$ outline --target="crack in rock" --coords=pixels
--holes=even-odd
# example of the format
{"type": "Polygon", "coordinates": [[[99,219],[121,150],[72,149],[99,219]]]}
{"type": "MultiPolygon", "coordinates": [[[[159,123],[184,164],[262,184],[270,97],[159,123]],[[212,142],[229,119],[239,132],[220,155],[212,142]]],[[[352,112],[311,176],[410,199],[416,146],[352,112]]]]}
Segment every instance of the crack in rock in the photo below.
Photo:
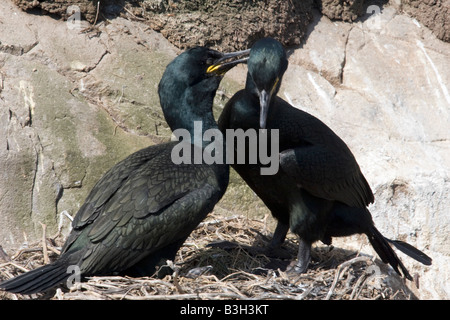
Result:
{"type": "Polygon", "coordinates": [[[0,40],[0,52],[17,56],[21,56],[29,52],[30,51],[39,44],[39,40],[31,44],[22,46],[23,45],[15,45],[3,44],[0,40]]]}

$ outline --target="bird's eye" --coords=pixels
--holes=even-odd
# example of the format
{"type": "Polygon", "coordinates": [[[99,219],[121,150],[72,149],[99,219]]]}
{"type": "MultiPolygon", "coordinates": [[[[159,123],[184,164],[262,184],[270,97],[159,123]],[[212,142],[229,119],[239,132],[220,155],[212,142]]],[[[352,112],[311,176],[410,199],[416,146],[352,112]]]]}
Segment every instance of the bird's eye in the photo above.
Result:
{"type": "Polygon", "coordinates": [[[214,62],[212,58],[207,58],[206,63],[206,65],[212,65],[214,62]]]}

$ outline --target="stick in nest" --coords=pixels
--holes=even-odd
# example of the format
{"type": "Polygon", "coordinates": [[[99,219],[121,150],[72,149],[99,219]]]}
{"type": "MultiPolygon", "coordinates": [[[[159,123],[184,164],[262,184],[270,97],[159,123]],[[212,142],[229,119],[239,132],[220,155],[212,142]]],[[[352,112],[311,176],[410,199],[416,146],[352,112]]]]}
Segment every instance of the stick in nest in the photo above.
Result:
{"type": "MultiPolygon", "coordinates": [[[[336,269],[311,269],[306,273],[294,277],[288,276],[283,272],[274,272],[264,275],[251,273],[254,267],[265,266],[267,257],[260,255],[255,257],[242,250],[216,251],[206,247],[211,240],[217,236],[216,231],[225,238],[231,237],[239,243],[248,243],[255,235],[254,230],[262,230],[263,222],[242,216],[228,217],[212,216],[191,234],[189,241],[179,252],[174,262],[173,271],[180,270],[162,280],[151,278],[135,278],[112,276],[93,277],[67,293],[59,292],[53,299],[67,300],[88,299],[164,300],[173,299],[194,300],[203,299],[287,299],[291,300],[306,299],[375,299],[409,298],[400,293],[393,296],[392,288],[386,287],[384,283],[380,283],[380,288],[373,286],[378,290],[371,290],[369,267],[355,268],[354,263],[363,262],[370,265],[370,257],[362,256],[341,263],[336,269]],[[185,276],[192,268],[201,268],[205,266],[214,266],[209,274],[200,274],[193,279],[185,276]],[[223,262],[229,267],[225,270],[217,269],[223,262]],[[354,276],[352,271],[358,272],[358,276],[354,276]],[[181,263],[182,267],[175,265],[181,263]]],[[[0,275],[9,279],[15,268],[29,271],[21,266],[31,261],[42,261],[44,249],[37,246],[46,246],[48,251],[53,249],[51,242],[39,241],[12,257],[12,261],[0,264],[0,275]],[[37,252],[31,258],[23,252],[37,252]]],[[[0,297],[24,299],[20,294],[16,297],[10,295],[0,297]]]]}
{"type": "Polygon", "coordinates": [[[337,284],[344,269],[348,268],[351,265],[358,262],[366,262],[370,261],[370,257],[359,256],[361,257],[356,257],[350,260],[346,261],[339,265],[336,271],[335,277],[330,289],[329,290],[327,295],[324,300],[329,300],[333,294],[337,284]]]}
{"type": "Polygon", "coordinates": [[[42,248],[43,254],[44,264],[48,264],[50,260],[49,259],[47,248],[46,239],[46,225],[40,222],[41,225],[43,230],[42,239],[42,248]]]}

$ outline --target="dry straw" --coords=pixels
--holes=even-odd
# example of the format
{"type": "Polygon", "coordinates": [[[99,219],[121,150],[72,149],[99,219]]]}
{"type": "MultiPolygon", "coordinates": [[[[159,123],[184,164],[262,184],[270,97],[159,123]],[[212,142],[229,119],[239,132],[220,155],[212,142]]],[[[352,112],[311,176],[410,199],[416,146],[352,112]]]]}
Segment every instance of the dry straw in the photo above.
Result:
{"type": "MultiPolygon", "coordinates": [[[[0,299],[31,299],[35,298],[69,300],[91,299],[120,300],[148,300],[237,299],[241,300],[254,299],[287,299],[291,300],[318,299],[409,299],[408,294],[402,291],[395,291],[387,284],[386,275],[374,275],[373,269],[376,264],[371,257],[332,247],[314,247],[311,267],[306,274],[291,274],[284,271],[289,259],[284,260],[271,258],[261,253],[247,250],[246,246],[261,247],[266,246],[270,238],[265,222],[241,216],[224,217],[213,214],[194,231],[179,251],[174,262],[168,261],[174,272],[162,279],[154,277],[134,278],[114,276],[88,278],[86,282],[79,283],[70,290],[58,289],[46,295],[37,295],[29,296],[0,292],[0,299]],[[240,244],[234,247],[230,246],[225,249],[217,247],[209,247],[208,244],[219,241],[228,241],[240,244]]],[[[31,244],[9,257],[0,249],[0,282],[44,264],[47,259],[51,261],[57,258],[58,249],[62,242],[61,236],[47,237],[44,229],[43,236],[46,240],[31,244]]],[[[296,239],[289,237],[283,247],[294,257],[296,253],[296,239]]]]}

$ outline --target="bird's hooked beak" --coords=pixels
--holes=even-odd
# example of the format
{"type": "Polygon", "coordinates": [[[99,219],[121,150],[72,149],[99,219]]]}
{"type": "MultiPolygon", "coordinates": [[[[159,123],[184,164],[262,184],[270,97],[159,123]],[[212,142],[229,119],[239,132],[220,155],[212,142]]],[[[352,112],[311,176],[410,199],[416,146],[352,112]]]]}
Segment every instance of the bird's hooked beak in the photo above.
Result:
{"type": "Polygon", "coordinates": [[[260,128],[265,130],[267,117],[269,106],[271,98],[270,94],[265,90],[263,90],[259,92],[260,107],[260,128]]]}
{"type": "Polygon", "coordinates": [[[271,92],[269,92],[264,89],[258,92],[260,103],[260,126],[261,130],[266,128],[267,117],[272,97],[276,91],[279,82],[279,78],[276,78],[276,79],[270,91],[271,92]]]}
{"type": "Polygon", "coordinates": [[[221,76],[238,64],[247,62],[250,53],[250,49],[245,50],[228,53],[220,53],[221,57],[214,61],[212,65],[208,67],[206,73],[213,74],[221,76]],[[239,59],[231,60],[235,58],[239,59]]]}

